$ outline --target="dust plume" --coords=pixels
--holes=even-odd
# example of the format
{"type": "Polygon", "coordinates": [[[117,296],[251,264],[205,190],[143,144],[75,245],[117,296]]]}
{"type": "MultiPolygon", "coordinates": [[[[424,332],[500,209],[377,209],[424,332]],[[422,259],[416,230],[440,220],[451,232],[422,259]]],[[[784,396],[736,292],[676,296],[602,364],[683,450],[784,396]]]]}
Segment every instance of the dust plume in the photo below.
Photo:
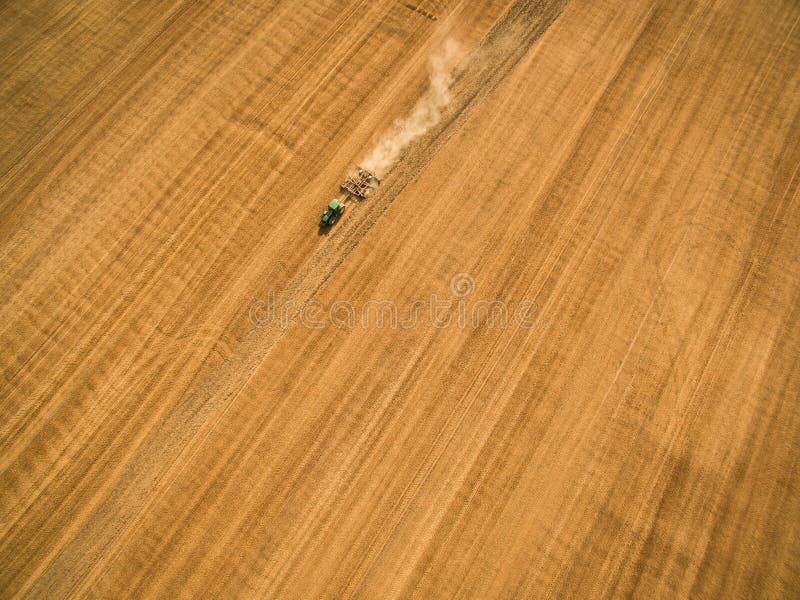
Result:
{"type": "Polygon", "coordinates": [[[374,173],[379,177],[383,177],[396,163],[410,143],[439,122],[444,108],[451,100],[450,88],[455,78],[457,65],[466,52],[460,43],[453,39],[448,39],[440,51],[430,59],[430,69],[429,88],[406,117],[397,120],[387,134],[383,137],[362,162],[362,166],[374,173]]]}

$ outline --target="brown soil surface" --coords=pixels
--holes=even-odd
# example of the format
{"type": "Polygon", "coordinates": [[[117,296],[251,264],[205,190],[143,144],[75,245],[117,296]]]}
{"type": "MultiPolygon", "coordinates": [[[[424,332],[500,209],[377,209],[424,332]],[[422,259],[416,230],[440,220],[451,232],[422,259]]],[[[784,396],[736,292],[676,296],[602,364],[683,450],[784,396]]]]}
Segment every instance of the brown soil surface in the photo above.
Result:
{"type": "Polygon", "coordinates": [[[346,597],[781,597],[800,596],[800,4],[792,0],[463,0],[73,1],[13,0],[0,6],[0,382],[0,597],[346,597]],[[441,121],[411,146],[370,199],[352,203],[332,230],[317,232],[318,217],[348,171],[426,90],[428,59],[450,37],[470,48],[441,121]],[[324,311],[361,315],[378,301],[394,302],[403,324],[319,322],[324,311]],[[451,301],[451,322],[434,325],[425,309],[408,325],[410,307],[432,296],[451,301]],[[268,321],[268,304],[288,306],[283,320],[268,321]]]}

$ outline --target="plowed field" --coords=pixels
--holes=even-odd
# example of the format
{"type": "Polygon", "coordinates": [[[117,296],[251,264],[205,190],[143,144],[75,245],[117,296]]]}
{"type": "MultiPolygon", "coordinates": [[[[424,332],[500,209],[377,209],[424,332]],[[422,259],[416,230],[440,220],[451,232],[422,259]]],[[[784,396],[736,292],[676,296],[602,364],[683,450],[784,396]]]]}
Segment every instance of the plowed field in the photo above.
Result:
{"type": "Polygon", "coordinates": [[[195,1],[11,0],[0,10],[0,597],[565,597],[798,597],[800,581],[800,4],[792,0],[264,0],[195,1]],[[369,199],[351,200],[337,225],[318,230],[320,214],[345,177],[428,90],[431,58],[453,40],[464,49],[440,114],[408,146],[369,199]]]}

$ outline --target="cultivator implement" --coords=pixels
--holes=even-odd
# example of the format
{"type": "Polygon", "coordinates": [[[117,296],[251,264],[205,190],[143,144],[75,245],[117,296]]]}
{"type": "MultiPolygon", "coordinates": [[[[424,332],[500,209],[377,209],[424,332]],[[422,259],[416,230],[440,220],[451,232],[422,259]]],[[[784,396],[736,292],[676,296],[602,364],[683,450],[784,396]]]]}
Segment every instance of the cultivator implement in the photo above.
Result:
{"type": "Polygon", "coordinates": [[[349,176],[340,186],[342,191],[362,199],[367,198],[370,194],[380,183],[380,179],[375,175],[369,171],[357,165],[355,173],[349,176]]]}

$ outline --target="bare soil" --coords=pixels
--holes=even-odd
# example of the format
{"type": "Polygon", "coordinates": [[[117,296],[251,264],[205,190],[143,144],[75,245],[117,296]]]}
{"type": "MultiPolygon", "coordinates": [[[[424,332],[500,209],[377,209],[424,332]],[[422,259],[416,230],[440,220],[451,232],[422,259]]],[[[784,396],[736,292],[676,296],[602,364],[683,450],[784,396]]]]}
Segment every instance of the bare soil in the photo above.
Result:
{"type": "Polygon", "coordinates": [[[11,0],[0,12],[0,597],[278,597],[797,597],[800,593],[800,31],[800,4],[792,0],[456,0],[78,1],[11,0]],[[347,174],[426,91],[429,58],[450,38],[469,49],[439,122],[413,142],[370,199],[350,203],[331,230],[318,232],[319,216],[347,174]],[[433,322],[426,308],[408,323],[412,305],[433,298],[451,303],[451,323],[433,322]],[[399,320],[330,320],[377,305],[397,307],[399,320]],[[525,322],[489,312],[488,307],[529,308],[525,322]]]}

